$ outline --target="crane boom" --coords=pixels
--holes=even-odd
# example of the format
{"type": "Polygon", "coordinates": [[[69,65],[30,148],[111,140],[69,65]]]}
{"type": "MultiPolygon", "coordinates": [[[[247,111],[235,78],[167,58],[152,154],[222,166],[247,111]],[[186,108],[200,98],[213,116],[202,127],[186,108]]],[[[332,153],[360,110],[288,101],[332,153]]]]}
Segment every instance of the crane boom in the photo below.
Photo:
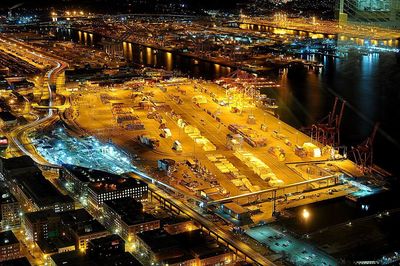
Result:
{"type": "Polygon", "coordinates": [[[19,3],[9,8],[10,11],[23,5],[25,3],[22,2],[20,3],[19,3]]]}

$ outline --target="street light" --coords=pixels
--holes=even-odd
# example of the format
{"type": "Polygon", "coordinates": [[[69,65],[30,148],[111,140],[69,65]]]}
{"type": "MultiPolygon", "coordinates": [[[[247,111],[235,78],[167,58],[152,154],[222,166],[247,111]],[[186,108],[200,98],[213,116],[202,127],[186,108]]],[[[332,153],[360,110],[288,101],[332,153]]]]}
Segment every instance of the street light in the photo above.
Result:
{"type": "Polygon", "coordinates": [[[307,209],[303,209],[302,216],[305,220],[308,220],[309,216],[310,218],[310,213],[307,209]]]}

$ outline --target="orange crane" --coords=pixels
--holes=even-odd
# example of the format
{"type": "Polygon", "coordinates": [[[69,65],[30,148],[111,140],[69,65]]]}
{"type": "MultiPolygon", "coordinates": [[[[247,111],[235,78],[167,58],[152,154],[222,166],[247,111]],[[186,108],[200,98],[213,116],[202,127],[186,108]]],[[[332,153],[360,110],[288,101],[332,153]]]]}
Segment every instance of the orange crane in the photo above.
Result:
{"type": "Polygon", "coordinates": [[[323,144],[324,145],[328,145],[332,147],[337,147],[340,143],[340,127],[343,115],[345,105],[346,101],[344,100],[340,100],[336,96],[332,111],[328,115],[328,116],[319,121],[317,124],[313,124],[311,128],[311,137],[315,140],[323,144]],[[339,110],[338,107],[339,101],[342,101],[341,106],[339,110]]]}
{"type": "Polygon", "coordinates": [[[379,127],[379,123],[376,123],[374,127],[370,136],[363,142],[355,147],[352,147],[351,152],[357,165],[360,167],[361,171],[365,173],[369,173],[372,171],[373,163],[373,145],[377,131],[379,127]]]}

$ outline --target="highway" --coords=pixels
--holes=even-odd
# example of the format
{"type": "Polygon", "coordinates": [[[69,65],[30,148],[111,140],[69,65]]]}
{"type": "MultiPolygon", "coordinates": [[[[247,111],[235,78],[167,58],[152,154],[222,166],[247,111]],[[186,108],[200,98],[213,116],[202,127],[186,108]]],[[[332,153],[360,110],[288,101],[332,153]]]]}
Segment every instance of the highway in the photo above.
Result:
{"type": "MultiPolygon", "coordinates": [[[[31,144],[22,144],[30,142],[23,140],[23,135],[32,130],[44,124],[50,124],[56,120],[57,120],[57,116],[55,112],[50,108],[49,108],[45,116],[30,123],[20,126],[16,128],[10,132],[10,136],[13,143],[25,154],[29,156],[37,163],[41,165],[50,166],[55,166],[50,164],[35,152],[35,148],[33,147],[28,148],[27,146],[31,144]]],[[[57,77],[67,66],[65,62],[48,57],[32,52],[29,53],[42,57],[50,62],[56,66],[46,72],[47,86],[49,93],[49,107],[53,107],[52,106],[55,95],[53,93],[52,88],[55,84],[57,77]]]]}

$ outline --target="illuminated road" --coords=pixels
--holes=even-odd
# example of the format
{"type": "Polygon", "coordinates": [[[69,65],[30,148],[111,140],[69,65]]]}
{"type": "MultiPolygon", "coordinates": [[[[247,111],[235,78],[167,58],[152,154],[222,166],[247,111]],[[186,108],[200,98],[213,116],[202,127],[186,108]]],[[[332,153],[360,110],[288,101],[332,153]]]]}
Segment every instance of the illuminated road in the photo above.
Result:
{"type": "Polygon", "coordinates": [[[154,183],[159,182],[140,171],[134,171],[135,174],[143,177],[146,181],[150,180],[153,182],[148,184],[150,189],[158,194],[171,203],[177,208],[185,214],[202,225],[202,226],[206,228],[221,239],[244,255],[249,258],[254,262],[260,265],[276,265],[271,261],[267,259],[267,258],[256,251],[251,247],[245,243],[237,239],[235,235],[228,231],[224,230],[220,228],[212,222],[205,218],[200,214],[185,204],[183,202],[172,197],[165,192],[158,188],[154,183]]]}
{"type": "MultiPolygon", "coordinates": [[[[56,113],[50,108],[47,113],[44,117],[32,122],[18,127],[13,130],[10,134],[12,140],[15,145],[25,154],[29,156],[37,163],[42,165],[51,166],[55,165],[50,164],[37,154],[34,147],[30,145],[28,139],[23,139],[23,135],[32,130],[42,125],[46,124],[50,124],[57,119],[56,113]]],[[[66,63],[62,61],[58,61],[52,58],[41,55],[37,55],[37,53],[31,52],[30,53],[45,59],[56,65],[46,73],[46,77],[48,85],[47,86],[49,93],[49,107],[53,106],[53,101],[55,96],[53,93],[52,88],[55,84],[57,78],[60,73],[67,67],[66,63]]]]}

